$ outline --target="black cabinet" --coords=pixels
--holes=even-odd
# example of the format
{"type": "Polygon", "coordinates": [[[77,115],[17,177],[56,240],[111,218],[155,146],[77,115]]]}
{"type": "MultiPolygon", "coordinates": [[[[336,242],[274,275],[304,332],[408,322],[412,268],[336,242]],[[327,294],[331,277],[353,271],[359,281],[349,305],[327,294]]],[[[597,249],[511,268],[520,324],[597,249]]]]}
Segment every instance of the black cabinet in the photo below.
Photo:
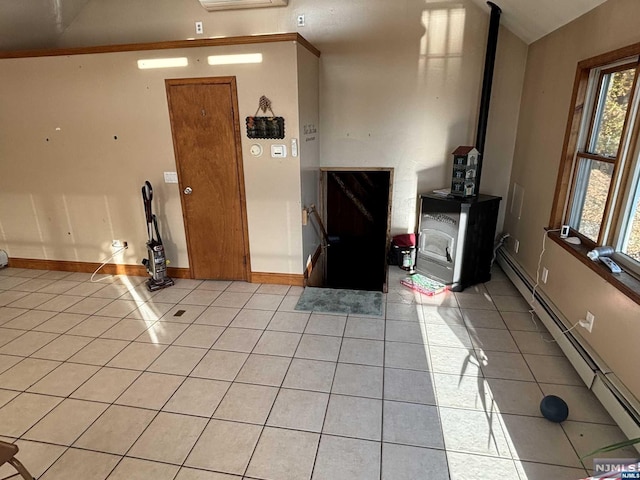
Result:
{"type": "Polygon", "coordinates": [[[416,270],[422,274],[446,284],[454,291],[461,291],[470,286],[491,280],[491,265],[499,206],[501,198],[482,194],[471,198],[454,198],[430,194],[420,195],[420,211],[418,223],[418,248],[416,270]]]}

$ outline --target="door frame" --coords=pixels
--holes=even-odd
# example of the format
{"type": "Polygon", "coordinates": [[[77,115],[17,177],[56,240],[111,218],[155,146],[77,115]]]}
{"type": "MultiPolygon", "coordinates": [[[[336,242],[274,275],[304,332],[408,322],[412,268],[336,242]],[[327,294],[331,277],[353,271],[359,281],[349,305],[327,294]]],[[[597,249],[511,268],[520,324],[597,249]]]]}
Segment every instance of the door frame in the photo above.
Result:
{"type": "Polygon", "coordinates": [[[394,171],[394,167],[320,167],[320,186],[319,190],[320,212],[324,222],[328,225],[327,208],[326,202],[327,200],[327,173],[332,171],[337,172],[353,171],[354,172],[369,172],[376,171],[389,172],[389,187],[388,202],[387,219],[386,242],[384,263],[385,267],[385,280],[383,286],[383,293],[388,293],[388,281],[389,269],[387,252],[389,251],[391,244],[391,223],[394,171]]]}
{"type": "MultiPolygon", "coordinates": [[[[235,76],[222,76],[220,77],[205,77],[170,79],[165,79],[165,88],[167,96],[167,104],[170,120],[170,125],[173,125],[173,115],[169,104],[170,92],[170,87],[184,85],[209,85],[228,84],[231,89],[232,116],[234,127],[235,159],[238,175],[238,188],[240,200],[243,234],[243,245],[244,255],[246,259],[244,267],[244,281],[251,281],[251,264],[248,232],[248,223],[242,149],[241,142],[241,134],[238,107],[237,82],[235,76]]],[[[177,154],[176,140],[171,129],[174,154],[174,160],[176,165],[183,221],[185,232],[187,252],[189,263],[189,278],[194,278],[194,272],[191,266],[191,254],[189,230],[186,214],[186,210],[182,193],[185,187],[180,174],[179,161],[177,154]]]]}

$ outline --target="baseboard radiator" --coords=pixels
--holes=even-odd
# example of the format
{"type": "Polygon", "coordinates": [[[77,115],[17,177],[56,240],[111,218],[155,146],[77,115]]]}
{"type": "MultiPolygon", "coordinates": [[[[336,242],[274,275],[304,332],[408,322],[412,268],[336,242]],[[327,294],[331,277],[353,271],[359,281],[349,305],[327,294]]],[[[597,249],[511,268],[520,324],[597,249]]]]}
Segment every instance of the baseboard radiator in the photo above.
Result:
{"type": "MultiPolygon", "coordinates": [[[[582,338],[578,332],[572,331],[563,334],[571,325],[545,294],[536,289],[534,306],[536,314],[554,339],[585,384],[595,395],[617,424],[629,438],[640,438],[640,402],[635,398],[595,352],[582,338]]],[[[507,276],[527,301],[531,300],[533,289],[535,282],[519,265],[505,249],[501,248],[498,252],[497,261],[507,276]]],[[[635,447],[640,451],[640,444],[635,447]]]]}

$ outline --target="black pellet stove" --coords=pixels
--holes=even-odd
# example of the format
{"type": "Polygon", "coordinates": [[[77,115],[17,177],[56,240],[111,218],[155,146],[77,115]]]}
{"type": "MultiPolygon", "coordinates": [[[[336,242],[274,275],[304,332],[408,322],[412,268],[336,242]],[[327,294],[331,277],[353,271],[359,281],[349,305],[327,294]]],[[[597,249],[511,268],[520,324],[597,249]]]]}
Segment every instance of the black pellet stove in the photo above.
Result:
{"type": "MultiPolygon", "coordinates": [[[[463,159],[467,157],[469,161],[462,162],[464,166],[462,178],[459,183],[466,188],[451,189],[452,195],[423,194],[419,198],[417,272],[446,284],[454,291],[461,291],[470,286],[490,280],[493,250],[499,206],[501,197],[479,194],[480,182],[484,152],[493,74],[501,10],[498,6],[488,1],[491,11],[475,148],[471,147],[460,147],[452,153],[463,159]]],[[[456,165],[454,160],[454,172],[452,186],[456,185],[456,165]]]]}

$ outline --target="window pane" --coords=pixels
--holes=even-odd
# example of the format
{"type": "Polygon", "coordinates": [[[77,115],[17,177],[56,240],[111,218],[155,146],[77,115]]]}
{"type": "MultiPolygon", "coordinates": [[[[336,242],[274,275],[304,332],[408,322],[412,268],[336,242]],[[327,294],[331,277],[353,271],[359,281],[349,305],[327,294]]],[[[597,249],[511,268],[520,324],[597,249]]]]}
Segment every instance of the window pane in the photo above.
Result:
{"type": "Polygon", "coordinates": [[[638,210],[640,207],[640,185],[639,185],[636,193],[634,203],[633,201],[632,215],[625,234],[625,240],[623,244],[622,252],[635,260],[640,262],[640,214],[638,210]]]}
{"type": "Polygon", "coordinates": [[[602,223],[606,202],[613,172],[613,164],[584,158],[579,158],[580,162],[572,212],[572,227],[592,240],[597,241],[602,223]]]}
{"type": "Polygon", "coordinates": [[[628,105],[633,84],[635,69],[630,69],[607,74],[603,76],[594,125],[594,129],[589,147],[590,152],[600,155],[612,157],[616,157],[621,137],[628,105]]]}

